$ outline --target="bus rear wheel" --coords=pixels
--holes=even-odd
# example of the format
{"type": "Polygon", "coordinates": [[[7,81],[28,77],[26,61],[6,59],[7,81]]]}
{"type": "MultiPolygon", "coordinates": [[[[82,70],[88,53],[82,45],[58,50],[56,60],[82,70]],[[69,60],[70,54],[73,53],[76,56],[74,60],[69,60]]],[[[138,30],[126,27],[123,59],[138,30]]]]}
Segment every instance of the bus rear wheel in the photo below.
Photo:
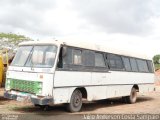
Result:
{"type": "Polygon", "coordinates": [[[136,102],[137,98],[137,90],[134,88],[132,88],[131,91],[130,96],[126,96],[125,99],[126,102],[130,104],[134,104],[136,102]]]}
{"type": "Polygon", "coordinates": [[[69,105],[68,103],[67,105],[67,109],[71,112],[79,112],[81,110],[82,104],[82,94],[80,90],[76,89],[72,94],[70,101],[69,105]]]}

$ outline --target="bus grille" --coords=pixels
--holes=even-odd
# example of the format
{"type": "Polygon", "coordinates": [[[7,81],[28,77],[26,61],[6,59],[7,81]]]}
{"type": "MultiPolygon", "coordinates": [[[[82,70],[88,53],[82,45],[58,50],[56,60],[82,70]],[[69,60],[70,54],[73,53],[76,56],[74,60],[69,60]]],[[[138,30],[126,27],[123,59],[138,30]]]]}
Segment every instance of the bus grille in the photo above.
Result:
{"type": "Polygon", "coordinates": [[[10,80],[10,88],[11,90],[15,90],[24,92],[37,94],[38,93],[41,91],[42,91],[42,82],[34,81],[19,80],[15,79],[7,79],[10,80]]]}

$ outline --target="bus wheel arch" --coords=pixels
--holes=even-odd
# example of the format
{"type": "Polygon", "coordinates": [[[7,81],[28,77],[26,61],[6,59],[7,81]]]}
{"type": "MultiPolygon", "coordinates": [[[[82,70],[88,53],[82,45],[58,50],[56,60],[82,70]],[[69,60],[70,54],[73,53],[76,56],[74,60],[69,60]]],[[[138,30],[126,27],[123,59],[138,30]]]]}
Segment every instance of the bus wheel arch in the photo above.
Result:
{"type": "Polygon", "coordinates": [[[82,98],[85,99],[87,99],[87,90],[83,87],[79,87],[81,88],[75,88],[79,90],[80,90],[82,94],[82,98]]]}
{"type": "Polygon", "coordinates": [[[135,88],[138,93],[139,91],[139,86],[136,84],[134,84],[132,88],[135,88]]]}

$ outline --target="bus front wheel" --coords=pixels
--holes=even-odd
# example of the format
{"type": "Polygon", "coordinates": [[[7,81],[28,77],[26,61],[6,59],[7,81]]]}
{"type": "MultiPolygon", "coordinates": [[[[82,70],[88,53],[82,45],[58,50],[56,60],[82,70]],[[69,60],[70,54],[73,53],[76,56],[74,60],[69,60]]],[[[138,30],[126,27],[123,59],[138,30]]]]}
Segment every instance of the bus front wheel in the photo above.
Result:
{"type": "Polygon", "coordinates": [[[81,110],[82,104],[82,94],[80,90],[76,89],[72,94],[70,101],[69,105],[68,103],[67,105],[67,109],[71,112],[77,112],[81,110]]]}

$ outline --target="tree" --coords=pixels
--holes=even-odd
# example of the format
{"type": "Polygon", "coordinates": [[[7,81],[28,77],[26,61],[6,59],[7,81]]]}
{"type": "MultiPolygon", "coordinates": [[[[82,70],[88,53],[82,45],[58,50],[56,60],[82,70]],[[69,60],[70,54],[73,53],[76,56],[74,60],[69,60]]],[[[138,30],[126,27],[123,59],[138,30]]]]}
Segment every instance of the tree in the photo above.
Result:
{"type": "Polygon", "coordinates": [[[156,55],[153,57],[154,67],[155,65],[155,70],[156,70],[160,69],[160,55],[156,55]]]}
{"type": "Polygon", "coordinates": [[[17,48],[19,43],[25,41],[29,41],[33,40],[29,38],[24,36],[25,35],[19,35],[11,33],[0,33],[0,45],[1,43],[0,49],[7,48],[13,49],[17,48]]]}
{"type": "Polygon", "coordinates": [[[7,64],[6,63],[7,61],[6,52],[7,50],[8,55],[8,59],[13,58],[13,57],[15,53],[17,48],[18,48],[18,44],[24,41],[29,41],[33,40],[23,35],[19,35],[11,33],[0,33],[0,56],[4,57],[3,58],[3,63],[7,64]]]}
{"type": "Polygon", "coordinates": [[[153,58],[154,65],[155,64],[160,64],[160,55],[155,55],[153,58]]]}

